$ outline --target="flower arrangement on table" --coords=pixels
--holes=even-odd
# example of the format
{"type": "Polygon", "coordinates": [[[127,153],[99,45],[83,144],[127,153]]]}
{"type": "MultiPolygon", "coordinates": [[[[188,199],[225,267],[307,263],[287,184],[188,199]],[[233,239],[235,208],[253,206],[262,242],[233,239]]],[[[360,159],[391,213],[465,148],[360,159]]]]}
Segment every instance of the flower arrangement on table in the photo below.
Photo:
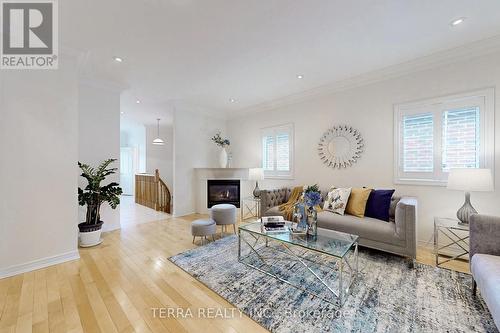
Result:
{"type": "Polygon", "coordinates": [[[317,211],[322,209],[319,206],[321,202],[321,194],[318,185],[314,184],[309,186],[304,186],[303,195],[303,201],[307,209],[307,219],[306,219],[308,227],[307,228],[307,235],[315,237],[317,234],[317,211]]]}
{"type": "Polygon", "coordinates": [[[230,145],[230,143],[229,139],[221,137],[221,133],[219,131],[216,135],[211,138],[212,141],[219,146],[223,148],[224,148],[230,145]]]}
{"type": "Polygon", "coordinates": [[[316,184],[308,186],[304,186],[303,196],[304,204],[310,208],[313,208],[317,206],[321,203],[321,194],[319,188],[317,184],[316,184]]]}

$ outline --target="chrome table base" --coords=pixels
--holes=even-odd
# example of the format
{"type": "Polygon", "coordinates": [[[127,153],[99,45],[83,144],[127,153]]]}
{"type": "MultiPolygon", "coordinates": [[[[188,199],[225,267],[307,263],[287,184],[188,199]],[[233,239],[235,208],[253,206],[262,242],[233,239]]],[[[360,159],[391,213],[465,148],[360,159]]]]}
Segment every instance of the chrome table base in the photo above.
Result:
{"type": "Polygon", "coordinates": [[[256,234],[240,229],[238,235],[238,258],[239,262],[303,291],[339,307],[344,304],[350,289],[357,277],[358,273],[358,242],[354,243],[353,250],[350,251],[342,258],[327,254],[303,247],[294,245],[261,235],[256,234]],[[326,295],[319,295],[308,288],[307,285],[300,285],[283,277],[279,276],[275,273],[274,264],[281,260],[296,262],[306,269],[306,271],[312,275],[314,281],[326,289],[326,295]],[[335,272],[333,282],[321,276],[321,271],[314,266],[322,266],[335,272]],[[330,259],[334,259],[334,265],[328,265],[330,260],[326,260],[327,264],[303,256],[309,252],[318,254],[317,260],[326,256],[330,259]],[[251,262],[250,258],[254,258],[260,265],[251,262]],[[268,252],[266,255],[261,252],[268,252]],[[298,250],[303,250],[301,254],[298,250]]]}

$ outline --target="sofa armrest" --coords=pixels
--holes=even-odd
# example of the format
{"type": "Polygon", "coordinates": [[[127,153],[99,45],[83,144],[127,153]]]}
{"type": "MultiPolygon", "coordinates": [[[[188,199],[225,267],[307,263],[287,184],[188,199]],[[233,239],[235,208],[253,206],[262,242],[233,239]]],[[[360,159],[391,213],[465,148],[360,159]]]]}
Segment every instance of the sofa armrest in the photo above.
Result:
{"type": "Polygon", "coordinates": [[[477,253],[495,255],[500,255],[500,217],[474,214],[471,217],[469,228],[470,234],[470,258],[472,259],[473,255],[477,253]]]}
{"type": "Polygon", "coordinates": [[[280,188],[282,189],[261,190],[260,197],[260,203],[261,207],[260,211],[262,216],[264,216],[265,212],[271,208],[287,202],[289,197],[290,189],[288,188],[280,188]]]}
{"type": "Polygon", "coordinates": [[[396,207],[395,216],[396,234],[400,237],[406,241],[406,249],[409,256],[416,259],[416,234],[417,212],[417,199],[413,197],[402,197],[399,201],[396,207]]]}

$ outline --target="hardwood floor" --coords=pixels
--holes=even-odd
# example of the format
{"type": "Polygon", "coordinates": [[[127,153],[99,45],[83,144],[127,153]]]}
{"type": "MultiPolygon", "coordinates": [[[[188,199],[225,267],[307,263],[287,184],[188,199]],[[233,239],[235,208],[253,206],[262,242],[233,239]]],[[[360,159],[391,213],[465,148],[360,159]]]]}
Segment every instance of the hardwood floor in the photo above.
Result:
{"type": "MultiPolygon", "coordinates": [[[[80,250],[81,259],[0,280],[0,333],[9,332],[199,332],[267,332],[262,327],[247,317],[236,312],[235,318],[221,318],[217,315],[210,318],[198,318],[198,308],[222,309],[233,309],[233,306],[176,266],[168,261],[168,257],[194,247],[190,233],[190,222],[201,215],[191,215],[183,218],[169,218],[164,220],[140,224],[104,234],[104,242],[99,246],[80,250]],[[185,317],[154,318],[152,308],[180,308],[185,317]],[[193,318],[189,318],[189,310],[193,312],[193,318]]],[[[418,261],[432,265],[435,259],[430,251],[421,249],[418,255],[418,261]]],[[[468,266],[459,264],[452,268],[463,270],[468,266]]]]}

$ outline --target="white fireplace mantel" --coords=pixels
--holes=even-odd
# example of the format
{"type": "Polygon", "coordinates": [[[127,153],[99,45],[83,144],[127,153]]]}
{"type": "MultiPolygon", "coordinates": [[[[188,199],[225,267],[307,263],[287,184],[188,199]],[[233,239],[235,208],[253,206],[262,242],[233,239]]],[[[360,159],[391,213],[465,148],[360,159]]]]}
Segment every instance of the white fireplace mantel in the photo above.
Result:
{"type": "Polygon", "coordinates": [[[237,179],[241,180],[240,194],[241,198],[250,195],[252,189],[255,184],[254,182],[248,181],[249,172],[249,168],[194,168],[195,173],[196,199],[196,212],[199,213],[204,214],[208,213],[207,204],[207,180],[212,179],[237,179]]]}
{"type": "Polygon", "coordinates": [[[248,180],[249,172],[249,168],[194,168],[197,178],[201,180],[212,179],[233,179],[248,180]]]}

